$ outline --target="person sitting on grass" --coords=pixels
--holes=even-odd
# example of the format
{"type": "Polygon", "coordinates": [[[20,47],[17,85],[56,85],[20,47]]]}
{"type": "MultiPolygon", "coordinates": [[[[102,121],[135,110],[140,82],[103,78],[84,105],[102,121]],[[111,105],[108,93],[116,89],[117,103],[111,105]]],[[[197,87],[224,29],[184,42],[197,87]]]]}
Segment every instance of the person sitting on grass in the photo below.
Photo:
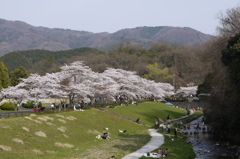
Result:
{"type": "Polygon", "coordinates": [[[158,152],[157,157],[157,158],[161,158],[162,156],[162,152],[158,152]]]}
{"type": "Polygon", "coordinates": [[[101,135],[97,135],[96,138],[98,139],[102,139],[101,135]]]}
{"type": "Polygon", "coordinates": [[[102,135],[102,139],[110,139],[110,137],[109,137],[107,132],[104,132],[103,137],[102,135]]]}
{"type": "Polygon", "coordinates": [[[115,159],[115,156],[114,155],[110,157],[112,158],[109,159],[115,159]]]}
{"type": "Polygon", "coordinates": [[[128,132],[126,131],[128,130],[121,131],[123,130],[119,130],[119,132],[124,133],[128,132]]]}
{"type": "Polygon", "coordinates": [[[163,152],[163,148],[161,146],[158,151],[158,153],[162,153],[163,152]]]}
{"type": "Polygon", "coordinates": [[[164,150],[164,154],[163,158],[164,156],[167,157],[169,152],[167,147],[165,151],[164,150]]]}
{"type": "Polygon", "coordinates": [[[140,119],[139,117],[136,121],[136,123],[138,123],[139,125],[140,119]]]}
{"type": "Polygon", "coordinates": [[[135,105],[133,104],[137,105],[139,104],[135,101],[132,101],[132,105],[135,105]]]}

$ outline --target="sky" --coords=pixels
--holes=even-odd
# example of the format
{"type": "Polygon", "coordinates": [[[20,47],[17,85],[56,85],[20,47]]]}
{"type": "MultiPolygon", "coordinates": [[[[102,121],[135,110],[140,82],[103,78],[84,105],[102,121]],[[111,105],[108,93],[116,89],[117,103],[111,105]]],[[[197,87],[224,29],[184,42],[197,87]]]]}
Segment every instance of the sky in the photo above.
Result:
{"type": "Polygon", "coordinates": [[[226,10],[239,6],[240,6],[240,0],[0,0],[0,19],[22,21],[34,26],[39,26],[51,28],[58,28],[92,32],[97,33],[105,32],[112,33],[122,29],[146,26],[162,26],[185,27],[189,27],[207,34],[216,35],[216,28],[219,24],[219,20],[218,17],[220,13],[226,13],[226,10]]]}

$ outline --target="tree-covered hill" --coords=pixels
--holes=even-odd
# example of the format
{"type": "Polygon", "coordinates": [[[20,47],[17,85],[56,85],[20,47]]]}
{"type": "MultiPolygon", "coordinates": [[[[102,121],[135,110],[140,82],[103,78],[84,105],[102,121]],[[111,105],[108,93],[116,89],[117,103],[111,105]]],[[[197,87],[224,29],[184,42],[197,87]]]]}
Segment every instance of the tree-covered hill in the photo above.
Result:
{"type": "MultiPolygon", "coordinates": [[[[83,55],[89,53],[96,53],[100,52],[99,50],[91,48],[81,48],[77,49],[62,51],[57,51],[39,50],[35,50],[19,51],[13,52],[0,57],[0,61],[3,62],[10,72],[22,66],[28,70],[29,70],[36,64],[41,61],[46,60],[49,62],[48,65],[51,65],[55,63],[55,62],[60,63],[63,58],[70,58],[74,56],[78,56],[83,55]]],[[[39,71],[41,72],[41,66],[37,66],[39,67],[39,71]]]]}
{"type": "Polygon", "coordinates": [[[88,47],[95,48],[106,51],[107,50],[115,49],[121,45],[125,46],[134,45],[140,46],[145,48],[149,48],[152,44],[157,42],[170,43],[174,43],[184,45],[193,45],[196,43],[203,43],[210,40],[212,36],[187,27],[181,28],[183,27],[158,26],[160,27],[140,27],[129,29],[123,29],[118,31],[114,33],[94,33],[83,31],[77,31],[66,29],[52,29],[44,27],[36,27],[20,21],[11,21],[0,19],[0,56],[13,51],[33,50],[37,49],[44,50],[58,51],[63,50],[67,50],[84,47],[88,47]]]}

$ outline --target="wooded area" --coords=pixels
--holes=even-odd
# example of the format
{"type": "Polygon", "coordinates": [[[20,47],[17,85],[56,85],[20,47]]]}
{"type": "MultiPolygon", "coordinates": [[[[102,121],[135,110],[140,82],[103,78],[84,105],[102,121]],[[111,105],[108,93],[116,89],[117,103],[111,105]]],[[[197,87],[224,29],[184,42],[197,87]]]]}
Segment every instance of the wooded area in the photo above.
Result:
{"type": "Polygon", "coordinates": [[[206,49],[208,57],[208,60],[212,61],[213,70],[211,74],[208,75],[203,85],[207,86],[210,91],[211,95],[210,99],[211,105],[205,112],[206,120],[211,126],[213,130],[214,137],[220,139],[240,144],[239,128],[240,120],[240,101],[239,97],[240,93],[240,83],[239,68],[240,52],[239,50],[240,38],[239,34],[240,30],[240,7],[236,7],[228,10],[226,14],[222,14],[219,16],[220,24],[218,28],[218,32],[219,36],[210,43],[206,49]]]}
{"type": "Polygon", "coordinates": [[[42,50],[34,50],[14,52],[7,54],[0,58],[10,72],[22,66],[30,73],[38,73],[42,75],[53,72],[59,72],[59,67],[64,64],[68,64],[74,61],[85,61],[83,62],[97,72],[102,72],[108,68],[118,68],[131,71],[136,71],[138,75],[139,75],[157,82],[166,82],[171,84],[178,88],[181,86],[186,86],[190,83],[194,83],[194,85],[198,85],[202,83],[206,75],[209,71],[209,69],[205,69],[209,64],[205,62],[202,46],[196,46],[193,48],[178,45],[170,44],[154,43],[150,49],[144,49],[139,46],[132,46],[124,47],[120,46],[118,49],[105,52],[90,48],[82,48],[65,51],[55,51],[57,52],[42,50]]]}

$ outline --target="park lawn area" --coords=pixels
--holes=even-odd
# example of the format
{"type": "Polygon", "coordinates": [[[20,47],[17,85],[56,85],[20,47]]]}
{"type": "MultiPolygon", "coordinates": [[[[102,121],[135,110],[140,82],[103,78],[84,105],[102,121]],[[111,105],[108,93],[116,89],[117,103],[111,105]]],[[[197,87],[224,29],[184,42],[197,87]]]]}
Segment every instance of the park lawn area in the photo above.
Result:
{"type": "MultiPolygon", "coordinates": [[[[64,159],[106,159],[113,155],[120,159],[126,155],[140,148],[150,140],[150,137],[147,130],[149,126],[140,125],[135,123],[108,113],[103,112],[96,109],[88,109],[84,111],[75,111],[48,114],[44,113],[31,114],[27,116],[16,117],[0,119],[0,157],[6,159],[12,159],[10,158],[21,159],[57,158],[64,159]],[[105,132],[104,128],[108,128],[111,139],[109,140],[96,139],[96,135],[101,135],[105,132]],[[127,133],[119,133],[118,129],[127,130],[127,133]]],[[[178,118],[181,116],[186,115],[186,111],[158,102],[145,102],[138,105],[120,106],[115,109],[109,108],[105,108],[105,109],[134,120],[137,118],[141,118],[142,123],[153,126],[155,118],[159,117],[166,120],[167,115],[170,115],[172,119],[178,118]]],[[[175,148],[171,148],[170,145],[162,145],[165,147],[169,147],[169,151],[174,155],[181,156],[181,153],[175,152],[175,148]]],[[[171,137],[165,136],[165,144],[171,144],[171,137]]],[[[175,142],[173,146],[187,144],[187,143],[183,141],[180,143],[175,142]]]]}
{"type": "Polygon", "coordinates": [[[150,140],[146,126],[140,125],[95,109],[89,109],[89,110],[77,112],[68,112],[49,114],[34,114],[23,117],[16,117],[0,119],[0,154],[1,158],[8,159],[14,158],[15,159],[31,159],[47,158],[55,159],[53,158],[70,159],[103,159],[110,158],[110,156],[114,155],[120,158],[140,148],[150,140]],[[102,135],[106,126],[109,130],[109,136],[112,138],[108,140],[98,139],[94,138],[98,135],[102,135]],[[118,129],[127,130],[127,133],[119,133],[118,129]]]}
{"type": "Polygon", "coordinates": [[[0,112],[9,112],[9,110],[0,110],[0,112]]]}
{"type": "Polygon", "coordinates": [[[173,133],[171,134],[166,134],[162,132],[159,133],[162,133],[164,136],[165,142],[162,146],[164,150],[165,149],[168,148],[169,152],[167,158],[172,159],[194,159],[196,156],[193,150],[192,145],[191,145],[187,143],[185,138],[184,135],[178,134],[178,138],[175,138],[173,133]]]}
{"type": "MultiPolygon", "coordinates": [[[[161,147],[164,151],[167,147],[169,152],[169,153],[167,157],[165,158],[172,159],[194,159],[196,156],[193,150],[192,145],[186,142],[186,138],[185,135],[178,133],[177,138],[174,136],[174,132],[172,128],[170,134],[168,134],[162,129],[157,132],[161,133],[164,137],[164,143],[161,147]]],[[[191,121],[203,115],[203,112],[201,111],[195,111],[194,114],[191,115],[186,118],[177,121],[180,121],[185,122],[186,120],[189,121],[189,120],[191,121]]],[[[160,148],[159,146],[159,148],[151,152],[152,153],[157,153],[160,148]]],[[[144,156],[139,159],[146,159],[150,157],[144,157],[144,156]]]]}
{"type": "MultiPolygon", "coordinates": [[[[164,151],[167,147],[168,148],[169,153],[167,157],[164,158],[171,159],[194,159],[196,156],[191,145],[187,143],[185,138],[184,135],[180,134],[178,134],[178,138],[175,137],[173,133],[169,134],[164,133],[166,132],[160,131],[159,131],[164,137],[164,144],[161,146],[164,151]]],[[[157,153],[159,149],[159,148],[155,150],[150,153],[157,153]]],[[[144,156],[139,159],[146,159],[150,157],[144,157],[144,156]]]]}
{"type": "Polygon", "coordinates": [[[155,122],[156,118],[160,118],[164,120],[165,121],[167,120],[167,116],[170,115],[171,119],[174,119],[179,118],[186,115],[186,110],[173,107],[160,102],[146,102],[142,103],[137,104],[139,105],[118,106],[115,108],[104,108],[107,110],[120,115],[124,116],[133,120],[135,120],[138,118],[140,118],[140,122],[153,127],[155,122]]]}

